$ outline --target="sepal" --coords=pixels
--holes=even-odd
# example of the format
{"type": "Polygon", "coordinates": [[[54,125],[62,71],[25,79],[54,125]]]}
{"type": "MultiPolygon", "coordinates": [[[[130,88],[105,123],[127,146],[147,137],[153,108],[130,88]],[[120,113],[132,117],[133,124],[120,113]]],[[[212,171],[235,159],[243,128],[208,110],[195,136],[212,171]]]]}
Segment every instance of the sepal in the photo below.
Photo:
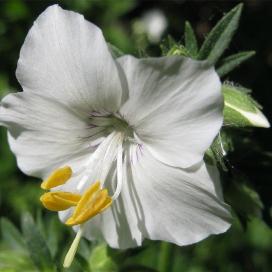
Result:
{"type": "Polygon", "coordinates": [[[271,127],[267,119],[261,111],[261,107],[249,94],[245,88],[239,87],[227,83],[222,85],[222,90],[224,98],[224,126],[245,127],[251,126],[256,127],[262,127],[266,128],[271,127]]]}

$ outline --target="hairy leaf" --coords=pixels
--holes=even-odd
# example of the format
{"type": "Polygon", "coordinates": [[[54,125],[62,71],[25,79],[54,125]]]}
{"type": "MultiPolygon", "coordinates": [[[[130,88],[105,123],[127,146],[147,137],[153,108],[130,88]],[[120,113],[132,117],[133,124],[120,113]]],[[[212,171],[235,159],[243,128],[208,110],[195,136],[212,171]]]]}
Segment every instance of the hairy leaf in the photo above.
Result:
{"type": "Polygon", "coordinates": [[[243,4],[240,4],[235,7],[223,17],[211,31],[206,38],[200,50],[198,55],[198,59],[203,60],[207,60],[211,64],[215,64],[220,57],[223,53],[230,43],[233,36],[238,26],[240,16],[242,10],[243,4]]]}
{"type": "Polygon", "coordinates": [[[44,239],[35,224],[33,219],[29,213],[25,213],[22,218],[22,229],[23,233],[30,256],[33,262],[39,270],[40,271],[56,271],[51,255],[45,240],[44,239]]]}
{"type": "Polygon", "coordinates": [[[190,52],[191,56],[196,56],[198,52],[198,46],[196,37],[193,29],[191,25],[187,20],[185,23],[185,45],[186,49],[190,52]]]}
{"type": "Polygon", "coordinates": [[[218,69],[217,68],[217,73],[222,77],[224,76],[250,58],[255,55],[255,51],[245,51],[247,52],[242,52],[226,57],[228,58],[223,59],[218,69]]]}

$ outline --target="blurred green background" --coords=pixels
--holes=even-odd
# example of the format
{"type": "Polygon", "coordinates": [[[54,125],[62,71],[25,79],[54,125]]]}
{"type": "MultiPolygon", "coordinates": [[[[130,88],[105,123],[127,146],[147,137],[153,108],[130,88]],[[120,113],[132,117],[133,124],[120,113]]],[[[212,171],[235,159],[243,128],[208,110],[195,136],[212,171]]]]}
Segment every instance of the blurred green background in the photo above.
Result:
{"type": "MultiPolygon", "coordinates": [[[[76,261],[69,271],[155,271],[168,272],[236,271],[272,271],[271,193],[272,134],[270,129],[248,129],[242,131],[238,130],[233,132],[236,138],[234,151],[229,154],[227,162],[231,170],[225,174],[224,181],[226,201],[233,206],[235,221],[232,228],[225,234],[209,238],[193,246],[179,247],[164,243],[147,241],[142,248],[125,251],[112,250],[101,244],[82,242],[76,261]]],[[[20,48],[28,31],[36,17],[48,6],[57,2],[64,8],[79,12],[102,29],[107,40],[124,52],[138,56],[157,56],[161,54],[160,43],[169,33],[176,41],[183,42],[183,37],[185,20],[190,21],[201,43],[208,32],[223,15],[238,3],[237,1],[190,1],[174,0],[170,1],[110,0],[38,1],[9,0],[0,2],[0,97],[21,89],[14,76],[20,48]]],[[[39,201],[40,190],[38,181],[22,174],[16,166],[16,162],[8,147],[5,129],[0,128],[0,208],[1,214],[0,271],[53,271],[60,270],[63,256],[73,237],[72,233],[59,223],[56,215],[42,210],[39,201]]],[[[271,33],[272,21],[272,2],[268,1],[246,1],[239,29],[226,53],[231,54],[236,53],[240,50],[255,50],[258,54],[238,69],[228,75],[225,80],[235,81],[253,90],[253,96],[264,108],[264,112],[270,121],[272,120],[272,37],[271,33]]]]}

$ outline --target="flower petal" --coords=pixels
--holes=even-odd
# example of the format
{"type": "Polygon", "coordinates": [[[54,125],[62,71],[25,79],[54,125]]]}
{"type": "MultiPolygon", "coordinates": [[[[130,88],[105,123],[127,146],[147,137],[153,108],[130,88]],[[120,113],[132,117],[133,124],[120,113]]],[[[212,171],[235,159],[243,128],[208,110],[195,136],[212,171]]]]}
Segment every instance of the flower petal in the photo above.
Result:
{"type": "Polygon", "coordinates": [[[53,100],[33,93],[23,92],[22,93],[10,94],[3,99],[0,105],[0,123],[8,128],[9,134],[9,141],[11,149],[15,153],[19,167],[24,173],[38,177],[45,178],[54,170],[60,167],[68,164],[73,170],[83,158],[90,154],[92,150],[89,145],[91,141],[86,141],[87,137],[90,136],[90,132],[87,128],[87,120],[77,115],[77,113],[69,109],[64,105],[53,100]]]}
{"type": "Polygon", "coordinates": [[[202,163],[198,168],[183,170],[165,165],[156,160],[149,152],[143,151],[142,156],[138,163],[132,169],[132,174],[135,185],[135,190],[141,204],[143,212],[142,223],[146,228],[148,238],[155,240],[164,240],[181,245],[185,245],[195,243],[203,239],[212,234],[218,234],[226,231],[230,225],[230,214],[227,205],[223,202],[219,184],[219,175],[215,168],[206,166],[202,163]]]}
{"type": "Polygon", "coordinates": [[[74,12],[64,10],[57,5],[53,5],[45,10],[38,18],[29,32],[20,53],[16,74],[19,81],[25,91],[39,93],[56,99],[72,107],[85,111],[97,110],[116,111],[121,103],[122,90],[117,68],[115,62],[110,53],[101,31],[99,28],[85,20],[83,16],[74,12]]]}
{"type": "Polygon", "coordinates": [[[141,245],[143,239],[148,238],[154,240],[162,240],[171,242],[180,245],[185,245],[197,242],[212,234],[217,234],[226,231],[230,225],[230,216],[227,205],[222,201],[218,176],[218,171],[213,167],[206,167],[203,163],[194,169],[183,170],[165,165],[155,159],[148,150],[144,150],[139,160],[126,170],[121,196],[113,203],[112,208],[87,223],[85,227],[85,237],[92,240],[103,237],[111,247],[120,248],[127,248],[141,245]]]}
{"type": "Polygon", "coordinates": [[[129,93],[129,98],[120,111],[129,124],[134,127],[138,136],[144,143],[155,157],[165,163],[177,167],[189,167],[202,160],[205,152],[212,142],[221,127],[223,120],[223,99],[221,93],[221,86],[219,78],[213,68],[208,68],[205,63],[175,56],[169,57],[142,59],[138,59],[129,56],[125,56],[118,59],[127,77],[129,93]]]}

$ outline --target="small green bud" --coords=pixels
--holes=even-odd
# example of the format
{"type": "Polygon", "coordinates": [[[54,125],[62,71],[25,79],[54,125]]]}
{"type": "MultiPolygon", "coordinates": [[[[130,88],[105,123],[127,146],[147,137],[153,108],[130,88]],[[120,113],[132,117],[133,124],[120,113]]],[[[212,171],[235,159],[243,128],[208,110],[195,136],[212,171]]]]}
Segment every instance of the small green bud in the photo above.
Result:
{"type": "Polygon", "coordinates": [[[186,56],[186,57],[190,56],[190,54],[188,50],[182,45],[179,45],[177,44],[171,47],[171,49],[167,52],[167,56],[174,56],[172,55],[179,56],[186,56]]]}
{"type": "Polygon", "coordinates": [[[261,107],[246,91],[246,89],[229,84],[223,84],[222,90],[224,97],[224,125],[229,126],[244,127],[248,126],[261,127],[267,128],[271,126],[270,125],[267,119],[261,111],[261,107]]]}

